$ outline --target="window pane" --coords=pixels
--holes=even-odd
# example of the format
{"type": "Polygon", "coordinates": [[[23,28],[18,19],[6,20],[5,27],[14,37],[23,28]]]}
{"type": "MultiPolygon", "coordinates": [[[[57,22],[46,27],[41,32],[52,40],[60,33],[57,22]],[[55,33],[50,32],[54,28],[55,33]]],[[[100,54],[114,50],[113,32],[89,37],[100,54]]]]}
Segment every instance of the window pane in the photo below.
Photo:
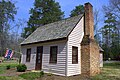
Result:
{"type": "Polygon", "coordinates": [[[76,47],[72,46],[72,64],[77,64],[78,62],[78,47],[76,47]]]}
{"type": "Polygon", "coordinates": [[[26,60],[26,62],[30,62],[31,50],[32,49],[27,49],[26,60]]]}
{"type": "Polygon", "coordinates": [[[58,50],[57,46],[51,46],[50,49],[50,63],[57,63],[57,48],[58,50]]]}

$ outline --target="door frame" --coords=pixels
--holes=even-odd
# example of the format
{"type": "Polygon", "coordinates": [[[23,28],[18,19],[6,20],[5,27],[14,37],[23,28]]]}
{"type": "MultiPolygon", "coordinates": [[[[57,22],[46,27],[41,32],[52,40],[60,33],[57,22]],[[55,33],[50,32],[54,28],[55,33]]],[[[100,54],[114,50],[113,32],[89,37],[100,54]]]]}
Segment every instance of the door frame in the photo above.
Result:
{"type": "Polygon", "coordinates": [[[42,60],[43,50],[43,46],[37,46],[36,53],[36,59],[35,70],[40,70],[42,69],[42,60]],[[40,65],[39,67],[38,65],[38,61],[37,63],[38,57],[38,49],[39,47],[41,51],[39,52],[41,53],[40,56],[40,65]],[[40,66],[40,69],[39,68],[40,66]]]}

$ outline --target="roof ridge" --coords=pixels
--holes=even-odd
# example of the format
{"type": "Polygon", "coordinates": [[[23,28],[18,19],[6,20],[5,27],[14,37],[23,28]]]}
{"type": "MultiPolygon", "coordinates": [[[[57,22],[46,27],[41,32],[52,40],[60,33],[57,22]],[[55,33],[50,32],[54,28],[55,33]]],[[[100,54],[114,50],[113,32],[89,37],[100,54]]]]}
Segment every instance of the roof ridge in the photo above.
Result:
{"type": "MultiPolygon", "coordinates": [[[[43,25],[37,28],[37,29],[41,27],[50,25],[56,23],[68,20],[69,19],[77,17],[82,15],[84,14],[80,14],[80,15],[75,16],[62,19],[63,20],[60,20],[50,23],[43,25]]],[[[79,19],[81,18],[80,16],[79,19]]]]}

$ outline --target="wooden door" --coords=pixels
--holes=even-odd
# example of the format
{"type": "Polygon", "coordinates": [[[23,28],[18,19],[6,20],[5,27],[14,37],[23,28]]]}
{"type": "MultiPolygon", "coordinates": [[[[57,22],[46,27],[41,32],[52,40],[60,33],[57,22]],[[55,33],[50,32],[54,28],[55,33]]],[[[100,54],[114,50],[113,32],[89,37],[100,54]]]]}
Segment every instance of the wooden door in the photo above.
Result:
{"type": "Polygon", "coordinates": [[[38,46],[40,47],[37,47],[36,60],[36,68],[34,69],[38,70],[41,70],[42,66],[42,58],[43,50],[43,46],[38,46]]]}

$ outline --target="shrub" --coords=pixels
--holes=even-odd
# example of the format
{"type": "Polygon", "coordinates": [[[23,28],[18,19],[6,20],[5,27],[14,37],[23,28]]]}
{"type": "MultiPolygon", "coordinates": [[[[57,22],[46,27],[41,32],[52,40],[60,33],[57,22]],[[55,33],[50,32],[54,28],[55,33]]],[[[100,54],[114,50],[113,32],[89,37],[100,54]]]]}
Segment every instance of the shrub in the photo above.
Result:
{"type": "Polygon", "coordinates": [[[44,73],[42,70],[40,73],[40,77],[41,77],[45,74],[44,73]]]}
{"type": "Polygon", "coordinates": [[[17,71],[20,72],[25,72],[27,68],[25,64],[19,64],[17,67],[17,71]]]}
{"type": "Polygon", "coordinates": [[[7,65],[6,68],[8,71],[10,69],[10,65],[7,65]]]}

